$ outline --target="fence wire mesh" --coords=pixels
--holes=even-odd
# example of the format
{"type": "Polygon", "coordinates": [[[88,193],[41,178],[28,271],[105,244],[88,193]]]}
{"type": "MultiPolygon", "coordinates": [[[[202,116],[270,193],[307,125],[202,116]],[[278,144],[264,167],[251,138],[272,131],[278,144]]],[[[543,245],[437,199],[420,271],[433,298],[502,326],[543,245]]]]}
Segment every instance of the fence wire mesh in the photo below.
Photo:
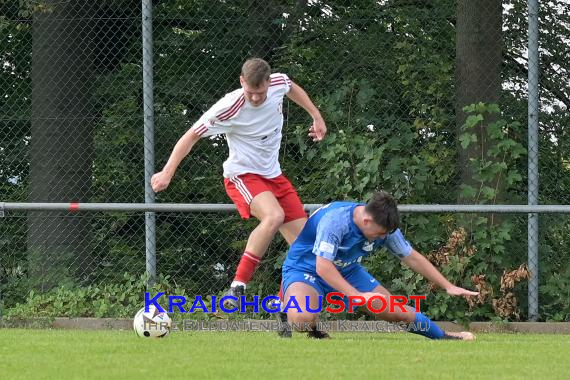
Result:
{"type": "MultiPolygon", "coordinates": [[[[281,168],[297,188],[303,203],[323,203],[339,199],[366,200],[376,188],[387,189],[405,204],[527,203],[528,10],[526,1],[456,0],[426,1],[235,1],[168,0],[153,2],[154,111],[156,171],[164,165],[178,138],[219,98],[238,87],[242,62],[253,55],[268,60],[274,72],[283,72],[307,91],[326,121],[329,132],[324,142],[314,143],[306,136],[311,119],[302,109],[286,98],[282,107],[285,118],[280,156],[281,168]]],[[[0,128],[0,202],[144,202],[144,165],[141,6],[139,1],[14,1],[0,1],[0,128]]],[[[45,291],[61,286],[85,286],[124,281],[124,273],[140,275],[145,271],[144,213],[73,214],[35,211],[9,214],[0,220],[0,289],[5,309],[24,301],[30,289],[45,291]]],[[[192,294],[219,294],[229,284],[254,221],[242,221],[236,214],[218,213],[176,214],[157,213],[157,272],[192,294]]],[[[570,148],[568,135],[570,95],[569,64],[570,23],[566,0],[540,3],[539,204],[568,204],[570,200],[570,148]]],[[[467,214],[409,215],[409,239],[428,253],[449,242],[453,231],[467,224],[467,242],[475,244],[482,259],[471,259],[470,275],[455,278],[466,286],[478,284],[471,276],[486,274],[498,293],[502,274],[526,262],[526,217],[480,215],[475,223],[467,214]],[[481,266],[487,259],[494,267],[481,266]]],[[[228,150],[224,137],[202,139],[180,166],[169,188],[155,196],[157,202],[192,203],[229,203],[222,181],[222,165],[228,150]]],[[[540,259],[541,318],[569,319],[568,290],[569,262],[555,253],[569,250],[567,217],[540,215],[540,259]],[[557,283],[563,300],[554,301],[557,283]]],[[[277,291],[286,244],[277,236],[253,281],[252,291],[267,294],[277,291]]],[[[524,319],[526,296],[519,295],[518,315],[524,319]]],[[[397,288],[403,286],[389,268],[385,270],[397,288]]],[[[444,274],[463,273],[448,262],[444,274]]],[[[454,319],[453,313],[443,310],[441,316],[454,319]]],[[[434,302],[431,313],[439,312],[434,302]]]]}

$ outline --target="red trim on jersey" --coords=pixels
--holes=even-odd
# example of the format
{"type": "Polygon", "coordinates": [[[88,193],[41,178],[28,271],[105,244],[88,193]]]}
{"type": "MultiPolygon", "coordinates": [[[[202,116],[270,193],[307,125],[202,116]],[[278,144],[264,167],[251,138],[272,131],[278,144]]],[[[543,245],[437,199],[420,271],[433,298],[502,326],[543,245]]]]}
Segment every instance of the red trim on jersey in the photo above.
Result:
{"type": "Polygon", "coordinates": [[[283,85],[292,86],[292,84],[290,80],[283,75],[279,75],[279,76],[272,77],[270,83],[270,87],[272,86],[279,85],[283,85]]]}
{"type": "Polygon", "coordinates": [[[205,124],[202,124],[202,125],[196,128],[195,131],[199,136],[202,136],[208,129],[205,124]]]}
{"type": "Polygon", "coordinates": [[[218,115],[217,114],[217,118],[221,121],[224,121],[230,118],[236,114],[238,110],[242,107],[245,102],[245,99],[243,93],[237,100],[229,109],[218,115]]]}

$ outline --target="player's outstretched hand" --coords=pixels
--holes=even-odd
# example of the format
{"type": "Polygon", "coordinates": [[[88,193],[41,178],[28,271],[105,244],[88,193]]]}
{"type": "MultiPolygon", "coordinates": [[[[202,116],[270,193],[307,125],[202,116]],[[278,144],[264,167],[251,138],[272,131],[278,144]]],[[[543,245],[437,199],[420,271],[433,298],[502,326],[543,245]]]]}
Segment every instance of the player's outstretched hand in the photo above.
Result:
{"type": "Polygon", "coordinates": [[[327,131],[325,123],[323,119],[318,119],[314,120],[313,124],[309,129],[309,137],[314,141],[322,141],[325,136],[327,131]]]}
{"type": "Polygon", "coordinates": [[[165,189],[169,186],[171,180],[171,176],[167,173],[163,171],[156,173],[151,177],[151,185],[154,192],[159,192],[165,189]]]}
{"type": "Polygon", "coordinates": [[[460,287],[454,286],[452,286],[446,289],[446,290],[449,295],[456,296],[475,296],[479,294],[479,292],[471,291],[460,287]]]}

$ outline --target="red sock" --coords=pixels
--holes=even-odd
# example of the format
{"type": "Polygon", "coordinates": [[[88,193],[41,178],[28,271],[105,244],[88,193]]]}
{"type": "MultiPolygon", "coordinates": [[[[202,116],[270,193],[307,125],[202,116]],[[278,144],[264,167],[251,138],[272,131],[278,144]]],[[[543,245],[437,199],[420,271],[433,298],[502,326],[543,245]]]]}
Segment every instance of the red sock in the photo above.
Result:
{"type": "Polygon", "coordinates": [[[243,255],[237,268],[236,274],[234,280],[235,281],[239,281],[247,284],[251,279],[257,266],[260,264],[261,258],[251,253],[246,251],[243,255]]]}

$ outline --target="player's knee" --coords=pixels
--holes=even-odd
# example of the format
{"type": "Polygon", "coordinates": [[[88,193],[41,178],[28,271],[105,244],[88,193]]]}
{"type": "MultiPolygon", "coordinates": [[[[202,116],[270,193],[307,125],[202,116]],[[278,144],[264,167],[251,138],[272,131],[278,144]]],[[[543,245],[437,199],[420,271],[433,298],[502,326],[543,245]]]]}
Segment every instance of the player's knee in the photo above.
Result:
{"type": "Polygon", "coordinates": [[[263,220],[264,224],[265,223],[269,226],[276,231],[281,227],[284,222],[285,216],[283,209],[280,207],[277,208],[270,211],[263,220]]]}

